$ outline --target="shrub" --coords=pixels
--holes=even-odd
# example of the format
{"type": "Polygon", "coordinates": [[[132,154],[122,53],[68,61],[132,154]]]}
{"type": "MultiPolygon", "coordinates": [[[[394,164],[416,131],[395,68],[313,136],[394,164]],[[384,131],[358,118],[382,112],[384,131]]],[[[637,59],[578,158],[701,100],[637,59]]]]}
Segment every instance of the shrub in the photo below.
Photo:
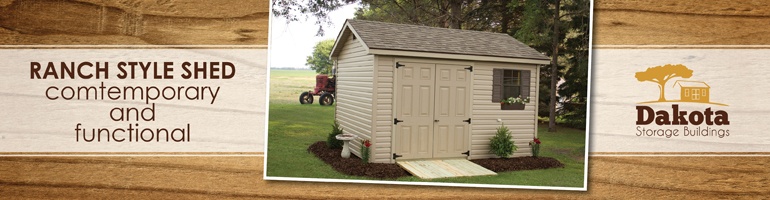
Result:
{"type": "Polygon", "coordinates": [[[513,145],[512,137],[509,130],[506,126],[502,125],[497,129],[496,135],[490,139],[490,152],[499,157],[507,158],[514,153],[513,152],[517,150],[517,146],[513,145]]]}
{"type": "Polygon", "coordinates": [[[565,115],[561,123],[557,119],[557,123],[559,123],[564,126],[577,129],[585,130],[586,126],[586,119],[584,114],[581,118],[581,116],[575,115],[565,115]]]}
{"type": "Polygon", "coordinates": [[[332,149],[337,149],[342,148],[343,144],[343,141],[337,139],[336,136],[343,133],[343,129],[339,127],[339,125],[335,120],[335,123],[331,126],[333,127],[332,131],[328,134],[327,139],[327,146],[332,149]]]}

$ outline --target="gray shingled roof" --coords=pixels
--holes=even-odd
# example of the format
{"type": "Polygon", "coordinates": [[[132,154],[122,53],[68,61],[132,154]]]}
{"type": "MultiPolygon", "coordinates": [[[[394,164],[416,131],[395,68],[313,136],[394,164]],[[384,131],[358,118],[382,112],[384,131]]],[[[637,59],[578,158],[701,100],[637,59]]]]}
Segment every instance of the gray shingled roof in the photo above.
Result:
{"type": "Polygon", "coordinates": [[[371,49],[378,49],[444,53],[517,58],[522,58],[544,60],[550,59],[529,46],[520,42],[507,34],[456,29],[452,29],[390,23],[371,21],[348,19],[347,21],[352,27],[366,45],[371,49]]]}

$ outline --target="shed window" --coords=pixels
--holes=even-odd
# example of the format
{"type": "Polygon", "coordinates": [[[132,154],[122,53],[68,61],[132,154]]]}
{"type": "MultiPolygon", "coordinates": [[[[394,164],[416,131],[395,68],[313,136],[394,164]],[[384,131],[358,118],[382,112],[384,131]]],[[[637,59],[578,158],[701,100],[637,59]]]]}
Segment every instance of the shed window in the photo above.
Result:
{"type": "Polygon", "coordinates": [[[510,97],[517,97],[522,94],[521,93],[521,72],[517,70],[504,70],[503,77],[502,91],[503,91],[502,99],[504,99],[510,97]]]}
{"type": "Polygon", "coordinates": [[[499,102],[503,99],[510,97],[520,97],[525,98],[529,96],[530,90],[530,70],[499,69],[493,69],[493,81],[492,102],[499,102]]]}

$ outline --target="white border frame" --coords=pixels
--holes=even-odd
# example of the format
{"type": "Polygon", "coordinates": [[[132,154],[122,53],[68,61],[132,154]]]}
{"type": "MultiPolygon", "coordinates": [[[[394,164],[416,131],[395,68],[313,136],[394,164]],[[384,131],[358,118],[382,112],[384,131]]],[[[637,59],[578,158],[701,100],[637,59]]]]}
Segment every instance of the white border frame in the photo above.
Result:
{"type": "MultiPolygon", "coordinates": [[[[268,127],[270,106],[269,108],[271,53],[270,48],[268,48],[267,92],[265,96],[266,101],[264,145],[263,179],[270,181],[293,181],[316,182],[351,183],[364,183],[373,184],[396,185],[440,186],[480,188],[503,188],[526,189],[556,190],[579,191],[587,191],[588,187],[588,158],[590,131],[590,106],[591,86],[592,54],[593,46],[592,42],[594,33],[593,29],[594,19],[594,0],[589,1],[590,12],[589,29],[590,30],[589,39],[588,72],[587,104],[586,133],[585,137],[583,187],[568,187],[546,186],[507,185],[487,184],[456,183],[436,182],[420,182],[398,181],[374,180],[338,179],[315,178],[281,177],[267,176],[268,142],[268,127]]],[[[273,26],[269,26],[268,46],[272,46],[272,30],[273,26]]],[[[274,16],[271,14],[268,22],[272,24],[274,16]]],[[[272,3],[269,8],[272,10],[272,3]]],[[[344,30],[346,26],[341,27],[344,30]]]]}

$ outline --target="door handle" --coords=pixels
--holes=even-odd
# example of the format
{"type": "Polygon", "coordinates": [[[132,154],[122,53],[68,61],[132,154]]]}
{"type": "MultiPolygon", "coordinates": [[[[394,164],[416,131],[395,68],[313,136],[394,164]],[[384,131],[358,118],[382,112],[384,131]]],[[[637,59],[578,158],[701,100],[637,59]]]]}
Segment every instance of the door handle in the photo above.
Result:
{"type": "Polygon", "coordinates": [[[437,119],[435,119],[434,122],[439,122],[439,120],[437,119]]]}

